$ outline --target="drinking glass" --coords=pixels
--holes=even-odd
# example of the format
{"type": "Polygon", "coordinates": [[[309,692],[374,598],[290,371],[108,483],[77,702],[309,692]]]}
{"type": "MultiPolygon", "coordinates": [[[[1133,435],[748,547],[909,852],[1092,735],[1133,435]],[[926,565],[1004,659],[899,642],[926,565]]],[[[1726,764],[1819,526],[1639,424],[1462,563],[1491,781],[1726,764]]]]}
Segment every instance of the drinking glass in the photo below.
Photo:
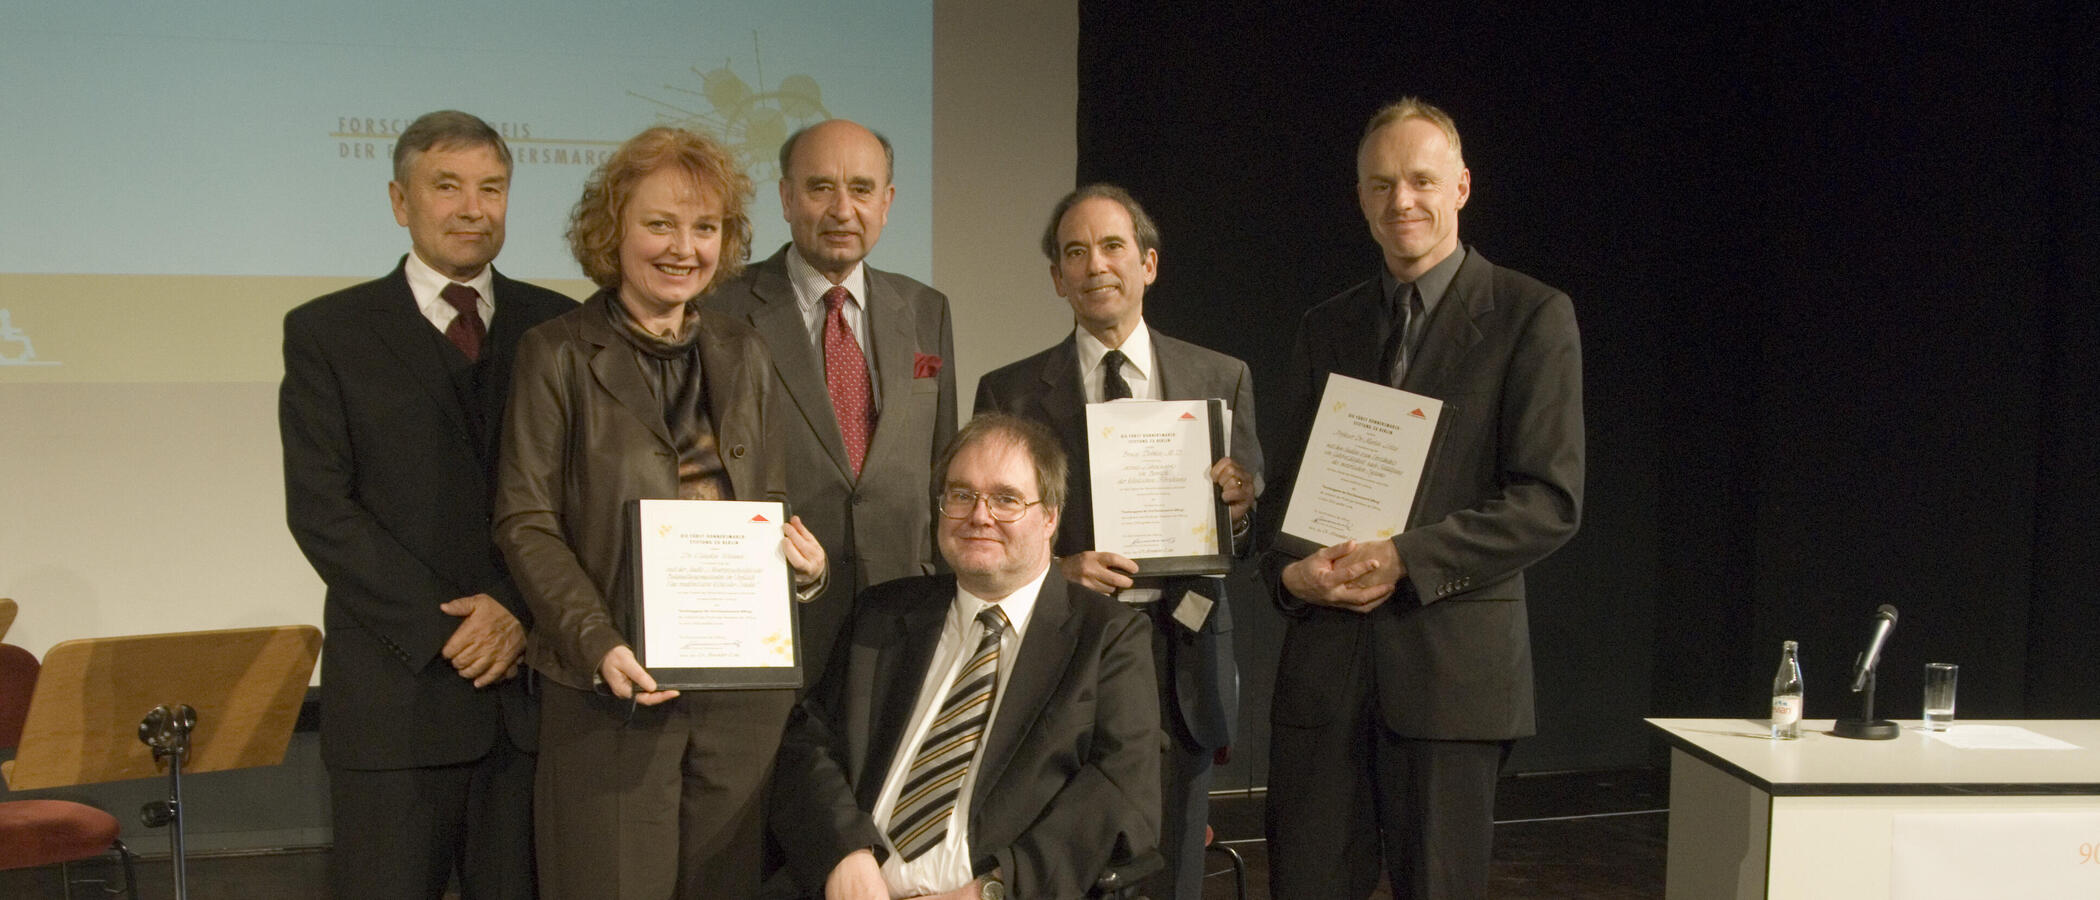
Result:
{"type": "Polygon", "coordinates": [[[1945,731],[1954,721],[1958,665],[1943,663],[1928,663],[1925,667],[1923,686],[1923,720],[1925,728],[1931,731],[1945,731]]]}

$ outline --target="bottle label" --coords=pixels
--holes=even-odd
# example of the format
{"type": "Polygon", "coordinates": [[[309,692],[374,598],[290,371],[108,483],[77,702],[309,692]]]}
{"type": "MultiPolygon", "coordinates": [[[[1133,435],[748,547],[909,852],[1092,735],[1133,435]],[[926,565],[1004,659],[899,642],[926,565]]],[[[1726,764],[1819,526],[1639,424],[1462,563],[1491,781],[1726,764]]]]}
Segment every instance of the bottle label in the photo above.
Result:
{"type": "Polygon", "coordinates": [[[1802,698],[1798,696],[1775,696],[1772,701],[1772,712],[1771,717],[1773,725],[1790,725],[1800,720],[1802,711],[1802,698]]]}

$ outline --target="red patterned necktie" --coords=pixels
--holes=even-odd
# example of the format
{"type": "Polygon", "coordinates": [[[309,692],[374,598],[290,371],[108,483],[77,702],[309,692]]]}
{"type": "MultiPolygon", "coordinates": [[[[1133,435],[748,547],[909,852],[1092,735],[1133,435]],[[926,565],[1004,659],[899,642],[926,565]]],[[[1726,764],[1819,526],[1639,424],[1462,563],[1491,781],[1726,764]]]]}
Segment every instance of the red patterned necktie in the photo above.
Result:
{"type": "Polygon", "coordinates": [[[455,282],[450,282],[441,290],[441,297],[456,309],[458,313],[445,331],[447,338],[471,361],[478,361],[486,329],[478,309],[479,294],[473,287],[455,282]]]}
{"type": "Polygon", "coordinates": [[[853,471],[858,475],[861,471],[875,421],[869,375],[864,354],[842,312],[843,305],[850,297],[850,292],[842,286],[833,286],[821,297],[827,308],[823,338],[826,383],[853,471]]]}

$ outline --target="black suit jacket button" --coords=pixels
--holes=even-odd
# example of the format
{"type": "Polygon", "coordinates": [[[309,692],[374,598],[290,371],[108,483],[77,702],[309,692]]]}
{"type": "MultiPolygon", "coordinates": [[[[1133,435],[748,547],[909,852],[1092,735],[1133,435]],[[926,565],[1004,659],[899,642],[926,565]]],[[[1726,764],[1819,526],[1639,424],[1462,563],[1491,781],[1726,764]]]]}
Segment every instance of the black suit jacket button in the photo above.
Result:
{"type": "Polygon", "coordinates": [[[862,495],[856,492],[849,496],[849,504],[853,506],[861,505],[865,499],[862,495]]]}
{"type": "Polygon", "coordinates": [[[746,455],[746,447],[742,444],[731,445],[730,452],[731,458],[740,459],[746,455]]]}

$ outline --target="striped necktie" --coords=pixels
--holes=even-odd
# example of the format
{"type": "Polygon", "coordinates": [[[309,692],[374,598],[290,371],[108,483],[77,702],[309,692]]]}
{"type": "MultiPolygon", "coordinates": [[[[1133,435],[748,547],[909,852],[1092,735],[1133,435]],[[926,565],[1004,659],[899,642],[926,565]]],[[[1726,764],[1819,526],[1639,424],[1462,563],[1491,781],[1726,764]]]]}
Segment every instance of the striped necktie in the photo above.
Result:
{"type": "Polygon", "coordinates": [[[1002,609],[992,604],[976,617],[984,630],[976,650],[956,678],[906,772],[887,832],[893,847],[908,863],[944,841],[969,768],[989,719],[998,682],[1000,638],[1008,624],[1002,609]]]}

